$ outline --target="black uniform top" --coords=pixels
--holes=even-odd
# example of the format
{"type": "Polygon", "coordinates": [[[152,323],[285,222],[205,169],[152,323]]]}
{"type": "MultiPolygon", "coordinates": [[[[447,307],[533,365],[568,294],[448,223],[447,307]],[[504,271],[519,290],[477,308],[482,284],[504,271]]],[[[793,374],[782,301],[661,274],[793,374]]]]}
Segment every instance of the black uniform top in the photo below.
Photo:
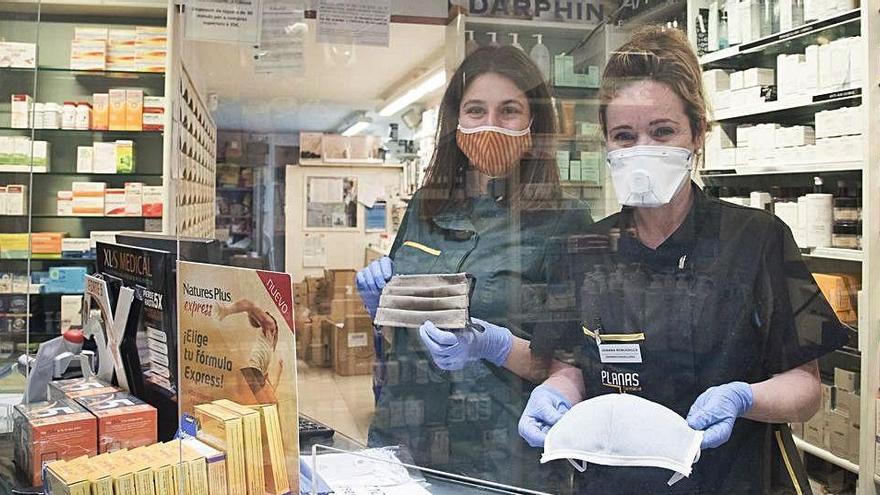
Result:
{"type": "MultiPolygon", "coordinates": [[[[547,306],[561,308],[533,334],[532,352],[570,362],[582,369],[588,398],[607,393],[633,393],[671,408],[684,418],[697,396],[710,387],[734,381],[754,383],[809,362],[845,344],[848,334],[814,282],[786,225],[776,217],[760,210],[740,207],[708,197],[694,184],[694,203],[684,223],[655,251],[643,245],[635,235],[630,207],[590,227],[585,235],[554,242],[555,269],[549,278],[547,306]],[[588,332],[598,330],[604,343],[639,343],[641,363],[601,363],[596,340],[588,332]]],[[[690,477],[670,487],[665,486],[671,472],[662,469],[591,466],[579,479],[583,493],[692,493],[771,493],[771,485],[792,484],[800,459],[780,446],[791,443],[789,429],[739,418],[729,441],[717,449],[704,450],[690,477]],[[775,479],[776,466],[784,466],[782,480],[775,479]]]]}

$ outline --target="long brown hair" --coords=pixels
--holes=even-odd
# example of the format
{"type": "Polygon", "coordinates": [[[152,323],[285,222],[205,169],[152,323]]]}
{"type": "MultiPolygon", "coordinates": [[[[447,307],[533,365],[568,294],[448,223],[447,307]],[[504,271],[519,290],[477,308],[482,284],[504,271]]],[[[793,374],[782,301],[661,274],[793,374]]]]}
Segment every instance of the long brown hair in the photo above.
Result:
{"type": "Polygon", "coordinates": [[[697,144],[701,144],[709,127],[708,111],[702,79],[702,74],[699,62],[684,33],[676,29],[664,29],[659,26],[646,26],[635,31],[628,42],[612,53],[605,68],[600,95],[599,116],[603,134],[607,139],[607,123],[606,116],[608,105],[621,89],[635,82],[648,80],[663,83],[675,92],[683,102],[685,112],[688,117],[693,138],[697,144]]]}
{"type": "Polygon", "coordinates": [[[452,77],[440,104],[435,148],[420,195],[421,201],[421,219],[428,219],[465,198],[468,176],[469,160],[457,145],[456,136],[460,107],[464,94],[472,82],[482,74],[493,73],[508,78],[524,93],[529,103],[532,120],[531,129],[533,146],[531,152],[520,161],[518,174],[513,174],[508,182],[508,195],[515,205],[524,200],[550,200],[560,197],[559,174],[555,164],[555,151],[554,140],[557,129],[555,110],[550,89],[539,69],[523,51],[511,46],[485,46],[476,50],[464,60],[452,77]]]}

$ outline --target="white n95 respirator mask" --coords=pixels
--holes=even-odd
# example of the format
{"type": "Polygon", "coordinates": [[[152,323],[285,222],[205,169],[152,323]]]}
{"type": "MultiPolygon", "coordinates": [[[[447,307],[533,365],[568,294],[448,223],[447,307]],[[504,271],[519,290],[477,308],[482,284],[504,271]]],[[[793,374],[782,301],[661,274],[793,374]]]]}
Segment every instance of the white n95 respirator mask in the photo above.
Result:
{"type": "Polygon", "coordinates": [[[619,202],[623,205],[635,207],[658,207],[669,203],[675,194],[690,176],[692,152],[684,148],[661,146],[635,146],[608,152],[606,161],[619,202]]]}
{"type": "Polygon", "coordinates": [[[664,406],[634,395],[613,393],[600,396],[581,402],[568,411],[548,432],[541,463],[567,458],[580,472],[586,471],[586,462],[609,466],[652,467],[667,469],[676,472],[667,484],[671,485],[692,473],[692,466],[699,458],[703,432],[691,429],[684,418],[664,406]]]}

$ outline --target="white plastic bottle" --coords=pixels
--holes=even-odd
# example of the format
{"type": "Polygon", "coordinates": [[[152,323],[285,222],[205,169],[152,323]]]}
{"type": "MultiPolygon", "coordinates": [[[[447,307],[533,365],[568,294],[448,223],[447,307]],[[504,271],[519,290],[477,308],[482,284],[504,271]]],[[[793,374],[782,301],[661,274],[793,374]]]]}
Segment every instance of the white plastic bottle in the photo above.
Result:
{"type": "Polygon", "coordinates": [[[490,38],[491,42],[490,40],[489,46],[495,46],[495,47],[499,46],[498,42],[497,41],[497,32],[488,32],[486,33],[490,38]]]}
{"type": "Polygon", "coordinates": [[[479,44],[475,41],[474,36],[474,31],[472,30],[465,31],[466,35],[466,39],[465,50],[466,56],[468,56],[479,48],[479,44]]]}
{"type": "Polygon", "coordinates": [[[519,49],[519,50],[524,51],[523,47],[519,44],[518,40],[519,34],[514,32],[513,33],[509,33],[509,35],[512,39],[511,46],[512,46],[519,49]]]}
{"type": "Polygon", "coordinates": [[[550,81],[551,73],[551,56],[548,48],[542,43],[543,35],[541,34],[534,34],[533,37],[537,38],[537,42],[530,52],[530,56],[531,58],[540,70],[546,81],[550,81]]]}

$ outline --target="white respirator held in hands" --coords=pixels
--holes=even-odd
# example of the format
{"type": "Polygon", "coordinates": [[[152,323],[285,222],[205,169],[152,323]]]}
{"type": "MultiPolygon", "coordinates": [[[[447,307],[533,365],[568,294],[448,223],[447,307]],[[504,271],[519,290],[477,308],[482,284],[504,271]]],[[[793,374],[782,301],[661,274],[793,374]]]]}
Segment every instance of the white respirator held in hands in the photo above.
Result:
{"type": "Polygon", "coordinates": [[[692,166],[693,152],[684,148],[646,145],[619,149],[607,153],[606,163],[610,171],[613,183],[619,202],[623,205],[635,207],[658,207],[668,204],[689,177],[692,166]]]}

